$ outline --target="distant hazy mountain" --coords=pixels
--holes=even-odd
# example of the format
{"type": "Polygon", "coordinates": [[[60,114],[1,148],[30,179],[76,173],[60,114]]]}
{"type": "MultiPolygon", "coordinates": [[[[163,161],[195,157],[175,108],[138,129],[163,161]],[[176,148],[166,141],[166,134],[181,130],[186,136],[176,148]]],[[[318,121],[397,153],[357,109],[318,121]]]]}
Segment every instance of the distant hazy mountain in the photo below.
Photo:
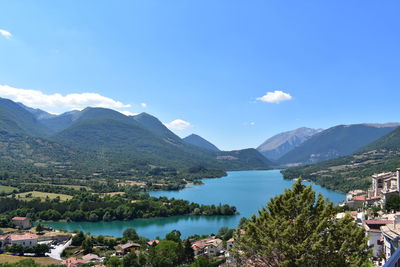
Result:
{"type": "Polygon", "coordinates": [[[282,164],[305,164],[314,163],[339,157],[352,154],[362,147],[372,142],[394,130],[399,124],[395,123],[393,124],[366,124],[344,125],[335,126],[314,135],[306,141],[280,158],[278,161],[282,164]]]}
{"type": "Polygon", "coordinates": [[[66,112],[60,115],[54,116],[54,115],[50,117],[39,118],[40,122],[50,129],[52,133],[60,132],[61,131],[67,128],[72,125],[77,118],[78,118],[80,111],[76,110],[72,111],[66,112]]]}
{"type": "Polygon", "coordinates": [[[307,140],[312,136],[322,130],[313,129],[304,127],[295,130],[284,132],[276,135],[268,139],[256,149],[269,159],[276,160],[280,158],[287,153],[307,140]]]}
{"type": "Polygon", "coordinates": [[[220,151],[215,145],[198,135],[194,134],[192,134],[182,139],[186,142],[188,143],[199,147],[205,149],[213,151],[220,151]]]}
{"type": "Polygon", "coordinates": [[[26,106],[25,105],[21,103],[16,103],[28,111],[35,116],[35,118],[39,120],[44,119],[53,118],[51,117],[55,117],[58,115],[51,114],[47,112],[40,109],[37,109],[26,106]]]}

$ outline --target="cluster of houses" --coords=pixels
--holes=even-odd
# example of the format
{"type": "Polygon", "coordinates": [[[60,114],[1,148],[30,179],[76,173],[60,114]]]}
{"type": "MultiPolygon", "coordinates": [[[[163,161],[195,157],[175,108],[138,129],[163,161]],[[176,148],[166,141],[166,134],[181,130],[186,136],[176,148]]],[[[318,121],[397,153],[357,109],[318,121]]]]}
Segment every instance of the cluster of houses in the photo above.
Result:
{"type": "Polygon", "coordinates": [[[229,239],[226,243],[226,250],[224,250],[223,244],[223,240],[219,239],[214,236],[210,236],[210,237],[192,242],[192,246],[191,246],[194,252],[195,257],[202,256],[210,257],[214,257],[221,256],[221,255],[229,257],[229,253],[230,251],[234,245],[234,240],[233,238],[229,239]]]}
{"type": "Polygon", "coordinates": [[[400,194],[400,169],[397,169],[396,172],[388,172],[376,174],[372,175],[372,185],[370,189],[366,191],[360,190],[354,190],[347,193],[346,200],[345,204],[350,207],[354,208],[358,208],[362,207],[366,205],[369,206],[373,205],[383,207],[386,202],[391,196],[400,194]]]}
{"type": "MultiPolygon", "coordinates": [[[[360,190],[355,190],[348,192],[345,203],[344,204],[354,209],[360,210],[359,212],[355,211],[350,212],[356,223],[365,228],[368,239],[368,245],[372,248],[374,258],[387,261],[400,246],[400,213],[392,213],[386,214],[381,211],[377,213],[379,216],[371,216],[374,218],[367,218],[366,212],[369,207],[374,207],[374,206],[383,208],[386,202],[391,196],[400,194],[400,169],[397,169],[396,172],[386,172],[372,175],[372,185],[370,189],[366,191],[360,190]]],[[[337,218],[344,216],[344,213],[338,213],[337,218]]]]}

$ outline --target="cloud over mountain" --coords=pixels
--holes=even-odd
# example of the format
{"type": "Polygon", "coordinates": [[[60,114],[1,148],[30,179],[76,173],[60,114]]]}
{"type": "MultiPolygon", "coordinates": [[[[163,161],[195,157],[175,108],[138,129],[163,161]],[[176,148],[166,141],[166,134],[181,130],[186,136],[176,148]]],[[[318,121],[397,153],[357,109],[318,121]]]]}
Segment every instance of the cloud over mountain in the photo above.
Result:
{"type": "Polygon", "coordinates": [[[99,107],[115,109],[126,113],[123,109],[131,107],[131,104],[126,104],[108,97],[106,97],[97,93],[77,93],[64,95],[56,93],[57,94],[46,94],[38,90],[22,89],[13,87],[6,85],[0,85],[0,97],[8,98],[14,101],[19,102],[31,107],[44,109],[56,113],[67,111],[73,109],[83,109],[89,106],[94,107],[99,107]]]}
{"type": "Polygon", "coordinates": [[[191,123],[183,120],[181,119],[177,119],[168,123],[164,123],[165,126],[171,130],[184,130],[191,126],[191,123]]]}

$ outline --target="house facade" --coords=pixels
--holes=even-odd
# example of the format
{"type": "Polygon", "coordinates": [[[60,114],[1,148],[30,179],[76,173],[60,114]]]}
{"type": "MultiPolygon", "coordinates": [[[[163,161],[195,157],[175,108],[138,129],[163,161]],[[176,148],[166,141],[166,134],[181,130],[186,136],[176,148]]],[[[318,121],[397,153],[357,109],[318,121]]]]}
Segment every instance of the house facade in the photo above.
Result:
{"type": "Polygon", "coordinates": [[[27,217],[13,217],[12,220],[13,224],[18,228],[23,230],[30,229],[32,226],[29,218],[27,217]]]}
{"type": "Polygon", "coordinates": [[[2,248],[6,245],[21,245],[25,247],[28,246],[34,246],[38,244],[38,236],[34,234],[28,233],[24,233],[26,234],[13,234],[0,236],[0,248],[2,248]]]}

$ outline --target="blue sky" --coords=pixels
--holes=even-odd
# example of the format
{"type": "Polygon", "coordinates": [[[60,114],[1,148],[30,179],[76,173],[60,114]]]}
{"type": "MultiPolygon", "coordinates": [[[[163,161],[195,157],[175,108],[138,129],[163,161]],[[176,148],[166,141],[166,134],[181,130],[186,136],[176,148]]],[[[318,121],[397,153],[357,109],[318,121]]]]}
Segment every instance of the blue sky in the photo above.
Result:
{"type": "Polygon", "coordinates": [[[267,138],[279,132],[301,127],[325,128],[339,124],[400,121],[398,110],[400,94],[400,22],[398,1],[258,1],[214,0],[190,1],[186,0],[100,1],[15,1],[0,1],[0,96],[23,101],[27,104],[57,113],[88,104],[104,106],[133,113],[148,112],[166,123],[179,119],[184,121],[171,126],[178,135],[183,136],[194,132],[204,137],[223,149],[237,149],[257,146],[267,138]],[[275,91],[286,100],[278,103],[267,102],[266,93],[275,91]]]}

